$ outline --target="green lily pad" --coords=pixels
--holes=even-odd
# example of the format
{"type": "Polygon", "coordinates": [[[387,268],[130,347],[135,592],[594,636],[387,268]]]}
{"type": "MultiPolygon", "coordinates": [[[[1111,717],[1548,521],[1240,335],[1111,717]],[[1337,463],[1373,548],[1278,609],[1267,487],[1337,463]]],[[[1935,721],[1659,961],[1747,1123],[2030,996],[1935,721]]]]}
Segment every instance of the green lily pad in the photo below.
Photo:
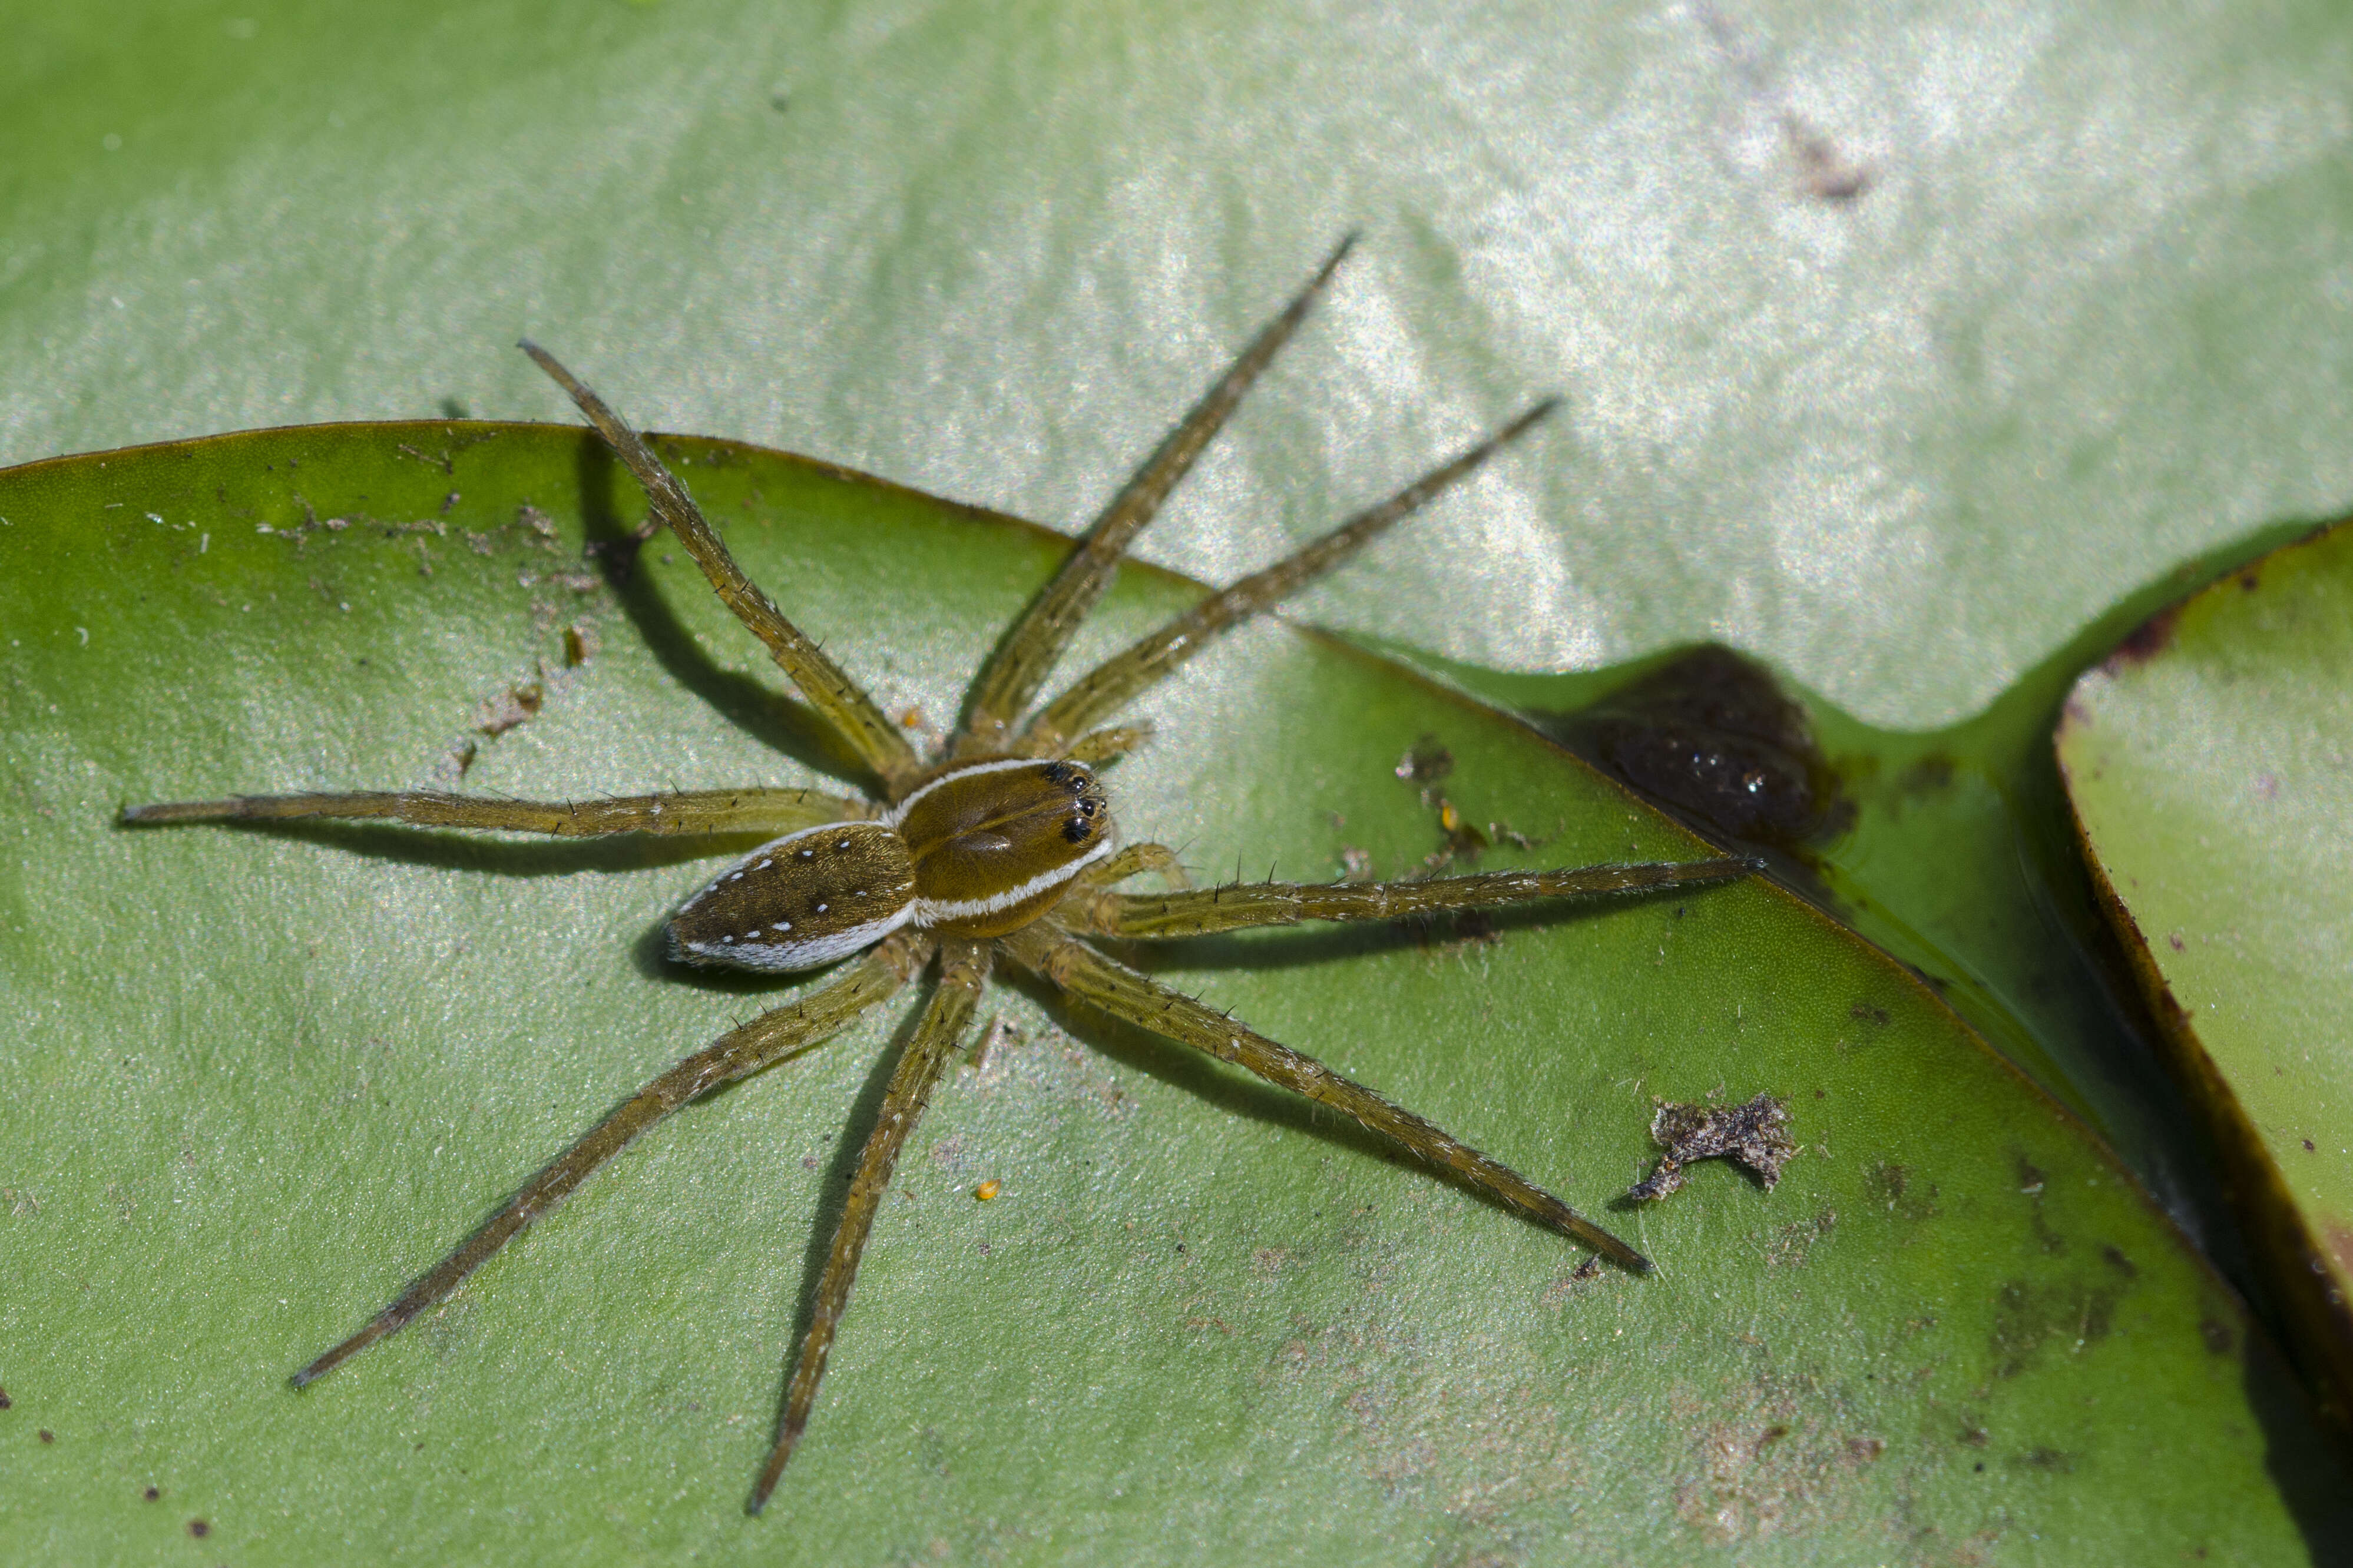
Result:
{"type": "Polygon", "coordinates": [[[2211,1118],[2235,1190],[2313,1375],[2333,1392],[2340,1412],[2353,1405],[2353,1032],[2345,1007],[2353,954],[2353,706],[2344,675],[2353,664],[2353,526],[2340,525],[2272,554],[2166,611],[2076,687],[2056,741],[2088,858],[2175,1055],[2174,1068],[2211,1118]]]}
{"type": "MultiPolygon", "coordinates": [[[[581,431],[443,423],[287,430],[42,464],[0,475],[5,825],[0,1050],[0,1446],[11,1457],[0,1533],[50,1560],[183,1561],[192,1531],[233,1561],[712,1559],[1454,1562],[1619,1558],[1832,1562],[2110,1560],[2114,1544],[2230,1562],[2299,1562],[2352,1525],[2290,1384],[2227,1290],[2084,1128],[1984,1046],[1915,976],[1763,882],[1446,931],[1276,932],[1147,954],[1164,976],[1388,1091],[1621,1228],[1660,1264],[1651,1279],[1580,1270],[1581,1254],[1250,1082],[1011,985],[987,1004],[1014,1031],[943,1088],[885,1210],[807,1442],[764,1519],[741,1515],[853,1134],[872,1116],[892,1017],[697,1107],[654,1132],[434,1314],[300,1395],[283,1377],[366,1317],[616,1098],[780,993],[671,969],[653,933],[700,874],[678,843],[522,844],[378,830],[119,829],[120,805],[241,790],[445,784],[533,795],[814,779],[829,765],[749,639],[659,541],[625,590],[583,567],[579,545],[637,517],[639,498],[581,431]],[[1653,1106],[1763,1094],[1784,1102],[1801,1151],[1770,1192],[1715,1161],[1656,1205],[1609,1206],[1654,1162],[1653,1106]]],[[[1184,846],[1193,863],[1323,879],[1363,858],[1386,876],[1422,866],[1442,831],[1398,760],[1431,735],[1451,754],[1447,798],[1500,845],[1493,866],[1698,854],[1696,843],[1515,721],[1330,639],[1270,623],[1239,636],[1142,705],[1162,740],[1113,775],[1124,828],[1184,846]]],[[[980,654],[1064,547],[1033,527],[723,441],[665,443],[746,566],[896,711],[937,725],[980,654]]],[[[1113,648],[1198,591],[1143,568],[1128,572],[1079,656],[1113,648]]],[[[1415,525],[1444,541],[1459,503],[1415,525]]]]}

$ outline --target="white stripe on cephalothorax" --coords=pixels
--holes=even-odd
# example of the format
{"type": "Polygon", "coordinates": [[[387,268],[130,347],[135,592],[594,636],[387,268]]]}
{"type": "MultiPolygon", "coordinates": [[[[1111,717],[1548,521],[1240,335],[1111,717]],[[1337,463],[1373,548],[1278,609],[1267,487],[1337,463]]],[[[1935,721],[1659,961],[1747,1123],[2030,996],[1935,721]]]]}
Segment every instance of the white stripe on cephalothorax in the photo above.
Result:
{"type": "Polygon", "coordinates": [[[784,972],[812,968],[839,960],[871,945],[908,923],[915,910],[912,902],[880,920],[799,942],[756,940],[758,932],[747,933],[744,938],[723,937],[720,942],[681,942],[673,938],[673,950],[682,961],[701,959],[748,969],[784,972]]]}
{"type": "Polygon", "coordinates": [[[911,905],[917,928],[923,929],[944,921],[970,919],[1008,910],[1074,878],[1082,868],[1104,858],[1114,847],[1108,834],[1093,848],[1071,862],[1034,877],[1010,889],[982,899],[955,900],[914,900],[911,905]]]}
{"type": "Polygon", "coordinates": [[[974,763],[955,768],[927,783],[884,813],[880,821],[895,830],[902,824],[908,812],[928,794],[949,782],[981,773],[1044,766],[1044,760],[1032,758],[1011,758],[974,763]]]}

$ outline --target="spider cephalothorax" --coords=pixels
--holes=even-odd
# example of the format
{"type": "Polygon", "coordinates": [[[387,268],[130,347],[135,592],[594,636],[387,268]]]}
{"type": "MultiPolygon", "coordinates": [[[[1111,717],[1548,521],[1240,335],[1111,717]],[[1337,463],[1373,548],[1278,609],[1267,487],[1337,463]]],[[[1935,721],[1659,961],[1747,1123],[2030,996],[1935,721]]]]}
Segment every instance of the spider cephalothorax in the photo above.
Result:
{"type": "Polygon", "coordinates": [[[1147,842],[1117,848],[1109,800],[1092,768],[1138,746],[1149,731],[1103,722],[1230,627],[1293,592],[1463,477],[1549,412],[1547,402],[1282,562],[1216,594],[1029,712],[1071,637],[1108,585],[1127,547],[1301,321],[1349,248],[1344,241],[1300,294],[1250,344],[1105,510],[976,676],[960,728],[939,757],[923,758],[858,686],[747,579],[678,482],[638,434],[542,349],[522,346],[571,396],[649,493],[652,510],[638,540],[667,525],[727,604],[880,784],[879,802],[811,790],[756,788],[541,803],[419,792],[248,796],[129,808],[130,823],[310,817],[387,818],[422,826],[556,834],[772,835],[688,900],[669,925],[674,956],[687,963],[791,972],[846,962],[832,980],[730,1032],[653,1079],[529,1183],[500,1212],[368,1324],[294,1376],[303,1385],[448,1296],[470,1272],[640,1133],[691,1100],[825,1039],[938,963],[935,986],[894,1070],[844,1206],[786,1393],[776,1438],[749,1502],[758,1511],[801,1437],[876,1210],[900,1152],[955,1049],[997,957],[1027,968],[1076,1000],[1341,1110],[1482,1193],[1637,1271],[1649,1266],[1634,1250],[1518,1173],[1353,1080],[1105,956],[1086,939],[1183,937],[1310,920],[1363,921],[1721,880],[1748,869],[1736,859],[1509,872],[1380,884],[1238,884],[1191,891],[1171,850],[1147,842]],[[1123,895],[1114,887],[1142,872],[1161,872],[1173,891],[1123,895]]]}

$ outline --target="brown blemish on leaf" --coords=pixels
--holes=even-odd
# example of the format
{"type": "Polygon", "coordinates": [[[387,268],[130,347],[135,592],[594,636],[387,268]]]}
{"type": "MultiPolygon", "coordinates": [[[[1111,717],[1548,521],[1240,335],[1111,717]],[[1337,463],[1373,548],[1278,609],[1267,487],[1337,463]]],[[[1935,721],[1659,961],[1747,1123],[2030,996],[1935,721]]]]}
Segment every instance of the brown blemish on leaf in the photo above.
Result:
{"type": "Polygon", "coordinates": [[[1837,1521],[1841,1492],[1884,1454],[1884,1439],[1853,1426],[1809,1379],[1791,1383],[1769,1382],[1750,1390],[1742,1408],[1712,1407],[1679,1388],[1670,1407],[1689,1436],[1689,1447],[1672,1495],[1676,1518],[1713,1544],[1800,1533],[1837,1521]]]}
{"type": "Polygon", "coordinates": [[[152,1502],[159,1500],[161,1496],[160,1489],[156,1486],[151,1484],[144,1489],[142,1495],[144,1500],[152,1502]]]}
{"type": "Polygon", "coordinates": [[[2101,667],[2108,673],[2114,675],[2148,661],[2166,649],[2174,638],[2181,605],[2176,605],[2158,612],[2126,637],[2101,667]]]}
{"type": "Polygon", "coordinates": [[[563,635],[563,655],[566,668],[576,668],[587,662],[598,650],[600,644],[593,627],[575,623],[565,626],[563,635]]]}
{"type": "Polygon", "coordinates": [[[203,1539],[209,1536],[212,1528],[207,1521],[201,1518],[193,1518],[188,1521],[185,1528],[188,1534],[195,1539],[203,1539]]]}
{"type": "Polygon", "coordinates": [[[1875,1027],[1886,1026],[1890,1021],[1890,1016],[1883,1008],[1858,1002],[1850,1008],[1850,1017],[1875,1027]]]}
{"type": "Polygon", "coordinates": [[[55,1433],[47,1428],[41,1428],[37,1430],[37,1436],[39,1442],[45,1445],[51,1445],[55,1443],[55,1433]]]}
{"type": "Polygon", "coordinates": [[[1835,1211],[1825,1209],[1810,1221],[1803,1221],[1780,1227],[1767,1249],[1766,1259],[1770,1267],[1800,1267],[1808,1263],[1814,1245],[1831,1235],[1838,1223],[1835,1211]]]}
{"type": "Polygon", "coordinates": [[[2123,1251],[2113,1244],[2104,1244],[2101,1250],[2103,1259],[2127,1280],[2136,1279],[2138,1275],[2138,1268],[2123,1251]]]}
{"type": "Polygon", "coordinates": [[[1948,753],[1934,752],[1918,758],[1908,766],[1898,779],[1898,786],[1907,794],[1919,795],[1939,792],[1950,787],[1957,772],[1957,760],[1948,753]]]}
{"type": "Polygon", "coordinates": [[[2235,1344],[2235,1336],[2231,1327],[2214,1316],[2202,1317],[2199,1325],[2200,1337],[2209,1353],[2219,1356],[2230,1353],[2235,1344]]]}
{"type": "Polygon", "coordinates": [[[2055,1474],[2072,1474],[2075,1468],[2075,1457],[2066,1451],[2045,1447],[2038,1447],[2014,1458],[2011,1463],[2017,1467],[2055,1474]]]}
{"type": "Polygon", "coordinates": [[[2047,1174],[2022,1153],[2013,1153],[2020,1193],[2030,1199],[2031,1224],[2039,1243],[2046,1253],[2059,1255],[2068,1251],[2067,1240],[2050,1226],[2044,1209],[2047,1183],[2047,1174]]]}
{"type": "Polygon", "coordinates": [[[11,1408],[13,1402],[4,1389],[0,1389],[0,1410],[5,1410],[11,1408]]]}
{"type": "Polygon", "coordinates": [[[1844,205],[1859,199],[1871,185],[1872,173],[1866,165],[1846,159],[1837,145],[1794,111],[1785,110],[1782,117],[1783,131],[1800,172],[1800,188],[1813,199],[1832,205],[1844,205]]]}
{"type": "Polygon", "coordinates": [[[2115,1308],[2124,1288],[2116,1286],[2089,1287],[2077,1280],[2041,1284],[2011,1279],[1997,1288],[1989,1338],[1995,1377],[2010,1378],[2027,1370],[2054,1341],[2063,1345],[2069,1354],[2079,1353],[2105,1339],[2112,1331],[2115,1308]]]}
{"type": "Polygon", "coordinates": [[[1652,1141],[1666,1151],[1651,1175],[1630,1189],[1627,1196],[1638,1201],[1662,1198],[1682,1186],[1683,1167],[1695,1160],[1726,1157],[1750,1172],[1767,1191],[1777,1184],[1782,1166],[1799,1151],[1788,1132],[1785,1103],[1763,1092],[1743,1105],[1724,1108],[1659,1101],[1651,1130],[1652,1141]]]}

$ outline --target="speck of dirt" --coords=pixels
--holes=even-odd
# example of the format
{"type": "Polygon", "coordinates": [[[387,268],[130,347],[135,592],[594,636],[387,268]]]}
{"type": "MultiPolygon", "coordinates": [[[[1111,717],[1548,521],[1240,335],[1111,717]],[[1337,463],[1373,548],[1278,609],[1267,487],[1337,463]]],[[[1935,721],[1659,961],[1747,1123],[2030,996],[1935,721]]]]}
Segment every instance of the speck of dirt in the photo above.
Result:
{"type": "Polygon", "coordinates": [[[152,1502],[159,1500],[161,1496],[160,1489],[156,1486],[151,1485],[144,1489],[142,1495],[144,1500],[152,1502]]]}
{"type": "Polygon", "coordinates": [[[4,1389],[0,1389],[0,1410],[5,1410],[11,1407],[13,1403],[4,1389]]]}
{"type": "Polygon", "coordinates": [[[187,1532],[191,1537],[201,1539],[207,1537],[211,1532],[212,1528],[208,1521],[201,1518],[192,1518],[187,1521],[186,1528],[187,1532]]]}
{"type": "Polygon", "coordinates": [[[2314,1141],[2308,1138],[2301,1140],[2303,1147],[2306,1152],[2316,1152],[2316,1148],[2314,1141]]]}
{"type": "Polygon", "coordinates": [[[1424,734],[1404,754],[1395,770],[1396,776],[1404,781],[1422,784],[1435,784],[1450,775],[1453,772],[1454,757],[1435,735],[1424,734]]]}
{"type": "Polygon", "coordinates": [[[486,737],[497,738],[518,727],[537,714],[544,705],[545,692],[540,684],[534,681],[512,686],[499,697],[482,703],[477,724],[478,731],[486,737]]]}
{"type": "Polygon", "coordinates": [[[1629,1189],[1628,1197],[1636,1201],[1658,1200],[1681,1188],[1684,1167],[1697,1159],[1727,1158],[1745,1168],[1768,1191],[1777,1184],[1783,1165],[1799,1152],[1787,1129],[1788,1114],[1783,1101],[1762,1092],[1744,1104],[1724,1108],[1659,1101],[1650,1132],[1653,1142],[1665,1151],[1652,1174],[1629,1189]]]}
{"type": "Polygon", "coordinates": [[[37,1435],[39,1442],[45,1445],[55,1444],[55,1434],[50,1429],[37,1429],[37,1435]]]}

